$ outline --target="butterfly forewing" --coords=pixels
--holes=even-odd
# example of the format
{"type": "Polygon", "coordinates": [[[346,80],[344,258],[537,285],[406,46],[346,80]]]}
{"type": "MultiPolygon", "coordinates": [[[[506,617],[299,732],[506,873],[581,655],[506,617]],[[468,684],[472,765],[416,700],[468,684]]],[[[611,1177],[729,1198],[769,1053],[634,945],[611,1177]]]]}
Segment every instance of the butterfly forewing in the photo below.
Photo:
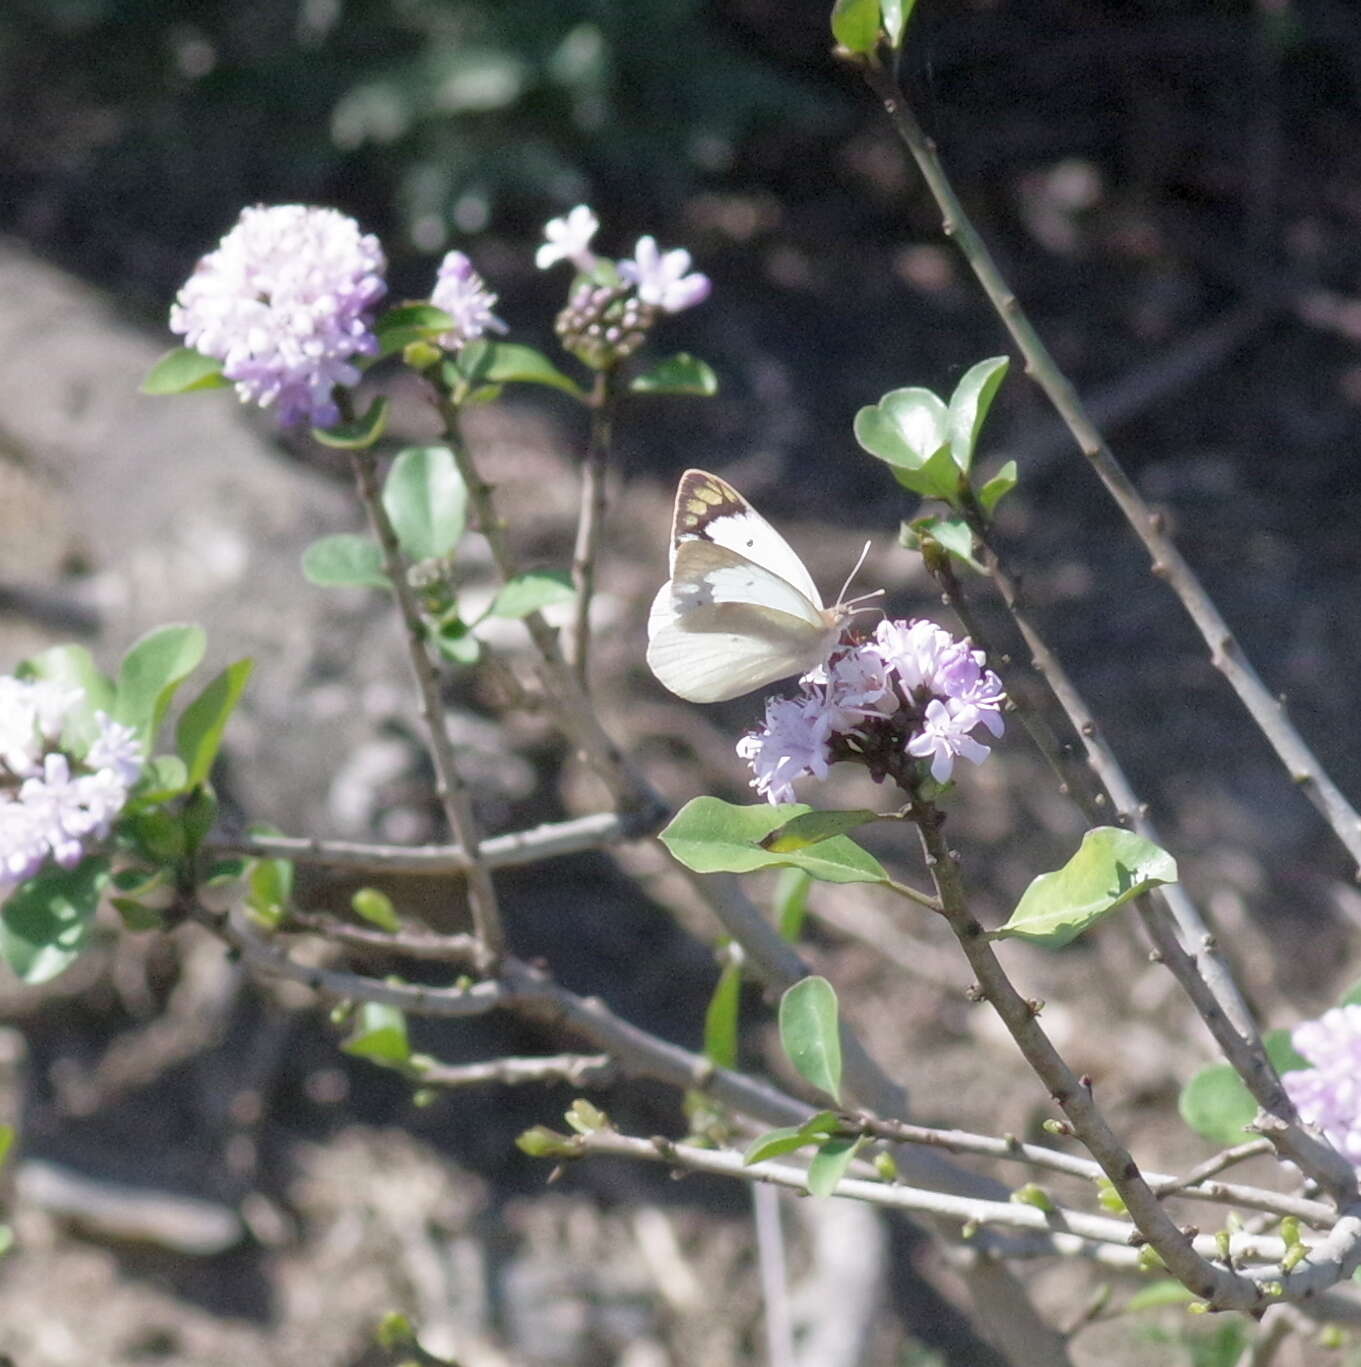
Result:
{"type": "Polygon", "coordinates": [[[679,547],[689,539],[702,539],[733,550],[788,582],[819,609],[823,602],[808,570],[783,537],[729,483],[710,473],[692,469],[683,473],[677,491],[673,520],[671,553],[673,576],[679,547]]]}

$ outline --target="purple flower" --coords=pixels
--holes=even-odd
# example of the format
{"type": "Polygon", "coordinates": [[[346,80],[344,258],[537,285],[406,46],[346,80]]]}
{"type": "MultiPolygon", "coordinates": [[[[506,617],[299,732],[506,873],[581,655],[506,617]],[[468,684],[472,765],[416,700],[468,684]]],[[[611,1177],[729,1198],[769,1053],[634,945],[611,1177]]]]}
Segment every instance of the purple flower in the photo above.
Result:
{"type": "Polygon", "coordinates": [[[536,251],[535,262],[538,269],[547,269],[564,260],[570,261],[583,273],[592,271],[597,259],[588,247],[599,225],[596,215],[586,204],[575,206],[567,215],[549,221],[544,228],[545,241],[536,251]]]}
{"type": "Polygon", "coordinates": [[[0,676],[0,766],[16,778],[26,777],[38,771],[46,743],[60,737],[69,708],[81,697],[81,692],[47,680],[21,680],[12,676],[0,676]]]}
{"type": "Polygon", "coordinates": [[[638,297],[641,301],[674,313],[698,304],[708,297],[711,290],[711,281],[701,273],[688,274],[691,262],[690,253],[682,248],[660,253],[654,237],[644,236],[638,240],[633,259],[618,262],[620,277],[636,286],[638,297]]]}
{"type": "Polygon", "coordinates": [[[828,744],[832,731],[832,718],[822,699],[815,695],[789,699],[774,697],[767,699],[764,726],[742,738],[737,745],[737,753],[750,764],[754,775],[750,785],[773,804],[794,801],[793,780],[808,775],[825,778],[830,764],[828,744]]]}
{"type": "Polygon", "coordinates": [[[92,770],[107,770],[126,788],[130,788],[140,776],[143,760],[143,750],[132,727],[111,721],[103,711],[95,713],[98,732],[85,757],[84,764],[92,770]]]}
{"type": "Polygon", "coordinates": [[[1286,1072],[1281,1076],[1284,1087],[1305,1122],[1317,1126],[1344,1157],[1361,1169],[1361,1005],[1346,1005],[1327,1011],[1320,1019],[1299,1024],[1292,1033],[1293,1047],[1313,1065],[1312,1069],[1286,1072]]]}
{"type": "Polygon", "coordinates": [[[442,260],[429,302],[455,319],[455,328],[439,337],[441,345],[450,350],[457,350],[480,337],[486,332],[505,333],[508,329],[506,324],[491,312],[497,301],[497,295],[488,290],[483,279],[476,271],[467,255],[458,251],[449,251],[442,260]]]}
{"type": "Polygon", "coordinates": [[[170,316],[170,330],[183,335],[188,346],[223,362],[223,374],[235,383],[240,399],[266,407],[276,404],[282,424],[305,422],[321,427],[335,426],[341,416],[332,389],[353,386],[361,376],[353,360],[379,349],[372,327],[373,312],[386,291],[384,254],[376,237],[362,234],[354,220],[332,209],[287,205],[247,208],[215,251],[205,256],[180,291],[170,316]]]}
{"type": "Polygon", "coordinates": [[[959,757],[980,764],[991,752],[973,733],[981,726],[995,736],[1003,734],[1006,695],[996,674],[986,668],[985,655],[929,621],[883,621],[871,640],[839,646],[825,663],[800,679],[801,692],[793,698],[768,698],[764,725],[738,742],[737,751],[753,768],[752,786],[774,804],[793,800],[793,781],[803,777],[825,778],[831,763],[842,760],[862,762],[877,780],[892,775],[904,787],[914,781],[912,760],[929,761],[930,775],[939,783],[948,782],[959,757]]]}

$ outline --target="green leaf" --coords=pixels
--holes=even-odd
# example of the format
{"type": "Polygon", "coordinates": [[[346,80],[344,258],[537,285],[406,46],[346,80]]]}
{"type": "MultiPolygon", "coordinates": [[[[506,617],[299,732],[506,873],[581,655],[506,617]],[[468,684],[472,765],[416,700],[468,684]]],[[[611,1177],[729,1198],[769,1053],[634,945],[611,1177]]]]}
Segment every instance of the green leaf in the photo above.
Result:
{"type": "Polygon", "coordinates": [[[735,1068],[738,1056],[738,1027],[742,977],[741,964],[731,957],[720,974],[705,1015],[704,1054],[716,1066],[729,1069],[735,1068]]]}
{"type": "Polygon", "coordinates": [[[15,1239],[12,1228],[7,1225],[0,1225],[0,1256],[3,1256],[11,1251],[14,1245],[15,1239]]]}
{"type": "Polygon", "coordinates": [[[718,392],[718,378],[707,363],[687,353],[678,353],[661,361],[631,380],[628,388],[634,392],[654,394],[713,396],[718,392]]]}
{"type": "Polygon", "coordinates": [[[142,382],[139,392],[152,396],[168,396],[192,391],[228,387],[231,383],[222,374],[223,362],[203,355],[189,348],[180,347],[170,350],[158,359],[142,382]]]}
{"type": "Polygon", "coordinates": [[[487,612],[487,616],[517,620],[549,606],[569,601],[574,597],[575,592],[570,575],[562,571],[538,570],[523,573],[508,581],[500,590],[487,612]]]}
{"type": "Polygon", "coordinates": [[[1151,888],[1177,881],[1176,861],[1160,847],[1133,832],[1115,827],[1099,827],[1087,832],[1078,851],[1062,869],[1035,877],[1005,925],[991,934],[991,938],[1017,938],[1054,948],[1066,945],[1114,909],[1151,888]]]}
{"type": "Polygon", "coordinates": [[[450,450],[443,446],[405,448],[395,459],[383,488],[382,501],[403,549],[414,561],[447,556],[458,544],[466,528],[467,489],[450,450]]]}
{"type": "Polygon", "coordinates": [[[1343,995],[1338,1003],[1339,1006],[1352,1005],[1361,1005],[1361,982],[1358,982],[1343,995]]]}
{"type": "Polygon", "coordinates": [[[456,319],[430,304],[417,303],[397,306],[385,312],[375,323],[374,330],[379,342],[378,358],[386,357],[404,349],[410,342],[431,340],[457,327],[456,319]]]}
{"type": "Polygon", "coordinates": [[[1165,1307],[1171,1305],[1184,1305],[1199,1298],[1176,1280],[1163,1279],[1142,1288],[1127,1300],[1122,1308],[1126,1313],[1165,1307]]]}
{"type": "Polygon", "coordinates": [[[805,870],[790,867],[780,870],[772,899],[779,933],[789,943],[796,943],[801,937],[812,879],[805,870]]]}
{"type": "Polygon", "coordinates": [[[1262,1038],[1268,1056],[1279,1073],[1308,1070],[1315,1066],[1296,1051],[1293,1045],[1291,1030],[1282,1028],[1269,1031],[1262,1038]]]}
{"type": "Polygon", "coordinates": [[[934,498],[957,505],[963,483],[963,479],[953,461],[948,446],[940,448],[918,471],[893,466],[892,473],[899,484],[924,498],[934,498]]]}
{"type": "Polygon", "coordinates": [[[336,534],[313,542],[303,553],[301,570],[310,583],[323,587],[368,587],[391,589],[391,582],[383,571],[381,549],[369,537],[358,534],[336,534]]]}
{"type": "Polygon", "coordinates": [[[369,923],[388,933],[395,934],[400,931],[400,922],[391,899],[377,888],[364,887],[357,890],[351,898],[351,905],[356,914],[369,923]]]}
{"type": "Polygon", "coordinates": [[[831,1096],[839,1103],[842,1065],[838,1020],[838,1006],[835,991],[825,978],[813,975],[793,985],[782,995],[778,1016],[781,1044],[795,1069],[806,1082],[831,1096]]]}
{"type": "Polygon", "coordinates": [[[787,866],[801,868],[817,880],[838,883],[887,883],[887,874],[877,860],[845,836],[834,836],[809,847],[787,851],[767,850],[761,842],[774,831],[812,809],[802,804],[736,806],[713,797],[698,797],[686,804],[659,836],[676,860],[697,872],[749,872],[761,868],[787,866]]]}
{"type": "Polygon", "coordinates": [[[153,630],[134,643],[121,662],[113,708],[114,719],[135,727],[145,746],[157,732],[177,688],[202,660],[206,645],[206,635],[200,627],[192,625],[170,625],[153,630]]]}
{"type": "Polygon", "coordinates": [[[109,861],[101,856],[88,857],[75,868],[68,871],[52,864],[18,887],[0,909],[0,956],[23,982],[34,984],[49,981],[65,970],[78,956],[85,945],[99,900],[109,876],[109,861]]]}
{"type": "Polygon", "coordinates": [[[411,1056],[405,1016],[399,1008],[384,1004],[366,1002],[360,1008],[355,1032],[340,1046],[344,1052],[382,1064],[397,1065],[406,1063],[411,1056]]]}
{"type": "Polygon", "coordinates": [[[841,811],[811,811],[787,821],[760,840],[761,847],[769,852],[786,853],[810,847],[879,819],[879,813],[867,808],[841,811]]]}
{"type": "Polygon", "coordinates": [[[158,864],[173,864],[185,855],[187,847],[186,831],[179,814],[162,806],[126,815],[120,824],[121,831],[133,841],[138,851],[150,862],[158,864]]]}
{"type": "MultiPolygon", "coordinates": [[[[292,894],[294,878],[294,867],[291,861],[283,859],[259,859],[251,862],[247,878],[246,905],[259,922],[271,928],[280,924],[286,914],[292,894]]],[[[268,835],[279,834],[273,828],[260,824],[253,824],[250,829],[251,834],[268,835]]]]}
{"type": "Polygon", "coordinates": [[[743,1164],[747,1166],[760,1161],[766,1161],[814,1144],[820,1144],[828,1133],[836,1128],[840,1121],[836,1113],[831,1111],[821,1111],[799,1126],[773,1129],[757,1136],[748,1146],[743,1155],[743,1164]]]}
{"type": "Polygon", "coordinates": [[[253,670],[253,660],[244,658],[233,663],[220,672],[184,710],[176,727],[176,749],[186,768],[185,786],[196,786],[206,781],[220,747],[227,722],[238,703],[253,670]]]}
{"type": "Polygon", "coordinates": [[[915,4],[915,0],[881,0],[882,24],[891,46],[896,50],[900,48],[905,30],[915,4]]]}
{"type": "Polygon", "coordinates": [[[0,1169],[2,1169],[9,1156],[16,1138],[16,1130],[11,1124],[0,1125],[0,1169]]]}
{"type": "Polygon", "coordinates": [[[143,808],[166,802],[184,792],[188,786],[188,772],[185,763],[178,755],[162,754],[152,757],[144,767],[139,781],[134,791],[134,806],[143,808]]]}
{"type": "Polygon", "coordinates": [[[334,449],[353,450],[364,450],[374,445],[382,436],[386,428],[390,407],[390,400],[385,396],[378,396],[373,402],[365,414],[356,420],[325,429],[313,427],[312,435],[321,444],[334,449]]]}
{"type": "Polygon", "coordinates": [[[850,1164],[865,1142],[864,1136],[835,1136],[827,1139],[810,1161],[807,1177],[807,1186],[810,1194],[819,1197],[830,1196],[845,1175],[850,1164]]]}
{"type": "Polygon", "coordinates": [[[831,21],[832,32],[840,45],[855,53],[872,53],[878,43],[880,19],[880,0],[835,0],[831,21]]]}
{"type": "Polygon", "coordinates": [[[18,672],[24,678],[44,679],[81,692],[83,696],[68,713],[62,737],[63,746],[82,756],[99,733],[94,716],[99,710],[112,714],[115,694],[113,682],[97,668],[89,651],[83,646],[68,644],[52,647],[25,661],[18,672]]]}
{"type": "Polygon", "coordinates": [[[1008,460],[997,473],[982,486],[977,495],[978,502],[986,514],[991,515],[1002,498],[1014,488],[1018,481],[1018,472],[1015,460],[1008,460]]]}
{"type": "Polygon", "coordinates": [[[1178,1105],[1180,1114],[1185,1123],[1203,1137],[1218,1145],[1228,1147],[1244,1142],[1247,1137],[1243,1130],[1255,1119],[1258,1107],[1233,1068],[1227,1064],[1210,1064],[1198,1070],[1182,1089],[1178,1105]]]}
{"type": "Polygon", "coordinates": [[[948,429],[950,445],[954,460],[960,470],[967,473],[970,469],[977,439],[999,387],[1006,375],[1009,365],[1008,357],[996,357],[977,363],[966,372],[951,395],[948,411],[948,429]]]}
{"type": "Polygon", "coordinates": [[[949,413],[943,402],[931,391],[916,386],[891,391],[883,396],[877,405],[860,409],[854,421],[854,434],[862,448],[896,469],[910,472],[921,471],[932,458],[949,445],[949,413]]]}
{"type": "Polygon", "coordinates": [[[457,621],[442,623],[433,634],[433,640],[441,655],[453,662],[464,666],[475,664],[481,656],[483,646],[465,623],[457,621]]]}
{"type": "Polygon", "coordinates": [[[587,395],[577,383],[555,367],[547,357],[533,348],[519,344],[479,340],[463,348],[458,357],[458,371],[470,386],[475,387],[485,384],[530,383],[554,388],[583,400],[587,395]]]}
{"type": "Polygon", "coordinates": [[[927,536],[941,545],[947,552],[978,573],[985,573],[984,568],[973,556],[973,533],[963,518],[945,518],[932,516],[913,520],[906,529],[919,542],[922,537],[927,536]]]}

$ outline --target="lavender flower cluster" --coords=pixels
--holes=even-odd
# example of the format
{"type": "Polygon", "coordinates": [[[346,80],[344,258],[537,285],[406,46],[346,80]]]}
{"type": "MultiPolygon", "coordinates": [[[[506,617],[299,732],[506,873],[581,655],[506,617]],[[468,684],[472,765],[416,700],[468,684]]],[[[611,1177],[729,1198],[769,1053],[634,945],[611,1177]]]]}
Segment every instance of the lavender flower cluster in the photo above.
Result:
{"type": "Polygon", "coordinates": [[[1361,1168],[1361,1005],[1346,1005],[1330,1010],[1317,1020],[1299,1024],[1292,1033],[1292,1043],[1297,1052],[1314,1065],[1312,1069],[1284,1072],[1281,1081],[1304,1121],[1318,1127],[1338,1151],[1354,1165],[1361,1168]]]}
{"type": "Polygon", "coordinates": [[[142,768],[142,752],[132,729],[111,720],[102,712],[96,714],[97,737],[78,761],[58,746],[71,709],[83,699],[81,691],[49,681],[0,676],[0,899],[37,872],[50,858],[66,869],[78,864],[92,843],[106,838],[142,768]]]}
{"type": "Polygon", "coordinates": [[[973,733],[981,726],[995,738],[1003,735],[1006,695],[996,674],[986,668],[984,654],[929,621],[881,621],[871,639],[840,647],[823,666],[802,678],[800,692],[792,698],[768,698],[763,726],[739,740],[736,751],[753,769],[752,787],[774,804],[794,801],[793,781],[806,776],[825,778],[833,762],[853,760],[864,764],[875,778],[909,779],[920,761],[929,761],[930,776],[940,784],[949,780],[957,757],[979,764],[990,751],[973,733]]]}
{"type": "Polygon", "coordinates": [[[287,205],[247,208],[216,250],[203,258],[171,307],[170,328],[200,353],[221,360],[225,377],[235,382],[241,400],[267,406],[277,404],[280,422],[332,426],[341,420],[332,389],[358,383],[355,357],[375,354],[379,347],[372,327],[374,310],[386,291],[384,254],[376,237],[362,234],[354,221],[332,209],[287,205]]]}

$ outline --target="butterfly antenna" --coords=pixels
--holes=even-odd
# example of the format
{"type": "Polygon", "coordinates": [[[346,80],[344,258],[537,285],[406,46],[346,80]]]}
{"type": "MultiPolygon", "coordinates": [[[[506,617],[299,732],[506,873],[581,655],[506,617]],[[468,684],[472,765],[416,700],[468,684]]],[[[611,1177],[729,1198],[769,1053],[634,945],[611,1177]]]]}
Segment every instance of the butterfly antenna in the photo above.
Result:
{"type": "MultiPolygon", "coordinates": [[[[846,592],[865,562],[871,547],[872,542],[867,540],[854,567],[848,576],[838,596],[838,603],[847,604],[845,597],[846,592]]],[[[867,597],[876,595],[861,595],[867,597]]],[[[861,601],[858,599],[849,601],[861,601]]]]}

